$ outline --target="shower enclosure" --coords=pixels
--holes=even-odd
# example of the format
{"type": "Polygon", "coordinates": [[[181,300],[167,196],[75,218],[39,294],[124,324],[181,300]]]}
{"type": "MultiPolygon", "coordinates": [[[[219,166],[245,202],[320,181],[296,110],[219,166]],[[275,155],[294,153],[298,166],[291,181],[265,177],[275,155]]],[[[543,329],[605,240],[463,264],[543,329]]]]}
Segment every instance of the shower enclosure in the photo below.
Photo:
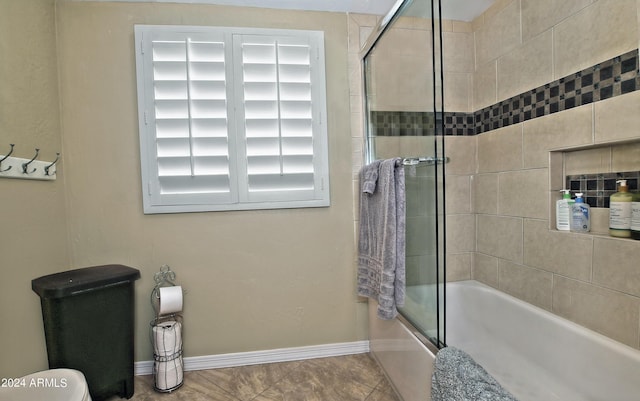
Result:
{"type": "Polygon", "coordinates": [[[366,162],[395,157],[403,158],[406,182],[406,304],[399,309],[401,322],[434,352],[446,344],[445,300],[445,250],[444,171],[447,159],[444,152],[443,81],[442,39],[438,0],[405,0],[396,2],[390,13],[383,18],[365,46],[362,54],[365,84],[366,146],[366,162]]]}

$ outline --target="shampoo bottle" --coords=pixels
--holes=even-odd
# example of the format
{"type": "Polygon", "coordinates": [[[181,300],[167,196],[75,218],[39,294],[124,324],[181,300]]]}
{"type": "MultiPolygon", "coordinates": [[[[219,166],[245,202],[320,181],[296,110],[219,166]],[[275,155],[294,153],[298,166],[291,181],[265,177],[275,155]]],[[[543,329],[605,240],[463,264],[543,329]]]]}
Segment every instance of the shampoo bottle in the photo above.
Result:
{"type": "Polygon", "coordinates": [[[571,205],[570,228],[570,232],[590,232],[590,206],[586,203],[584,203],[583,194],[577,192],[575,202],[571,205]]]}
{"type": "Polygon", "coordinates": [[[627,180],[618,180],[619,185],[618,192],[610,196],[610,207],[609,232],[611,236],[618,237],[631,237],[631,230],[630,232],[631,221],[632,194],[628,192],[627,180]]]}
{"type": "Polygon", "coordinates": [[[631,237],[636,240],[640,240],[640,192],[636,192],[633,196],[632,201],[632,207],[631,226],[630,230],[631,232],[631,237]]]}
{"type": "Polygon", "coordinates": [[[571,204],[575,203],[571,198],[570,191],[565,189],[564,189],[559,192],[563,192],[562,198],[556,202],[556,229],[562,231],[570,231],[570,226],[571,204]]]}

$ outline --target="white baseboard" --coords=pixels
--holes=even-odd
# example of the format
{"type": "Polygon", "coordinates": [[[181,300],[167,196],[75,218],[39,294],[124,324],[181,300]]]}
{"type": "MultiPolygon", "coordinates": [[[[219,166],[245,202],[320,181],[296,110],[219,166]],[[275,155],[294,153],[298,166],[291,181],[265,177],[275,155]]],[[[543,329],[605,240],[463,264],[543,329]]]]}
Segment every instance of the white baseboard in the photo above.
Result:
{"type": "MultiPolygon", "coordinates": [[[[286,348],[269,350],[191,357],[183,357],[184,367],[184,371],[213,369],[270,363],[296,361],[300,360],[357,354],[370,352],[369,341],[356,341],[358,342],[338,343],[310,346],[286,348]]],[[[135,375],[150,375],[153,371],[153,361],[142,361],[134,363],[134,369],[135,375]]]]}

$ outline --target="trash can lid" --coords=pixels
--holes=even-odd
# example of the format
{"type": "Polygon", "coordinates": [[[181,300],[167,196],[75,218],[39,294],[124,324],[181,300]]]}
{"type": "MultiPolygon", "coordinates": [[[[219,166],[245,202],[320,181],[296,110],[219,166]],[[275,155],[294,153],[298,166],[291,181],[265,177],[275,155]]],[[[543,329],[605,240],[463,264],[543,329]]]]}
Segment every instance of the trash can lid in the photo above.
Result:
{"type": "Polygon", "coordinates": [[[104,265],[71,270],[44,276],[32,280],[32,290],[38,294],[41,298],[60,298],[121,283],[133,281],[140,278],[140,274],[139,270],[123,265],[104,265]]]}

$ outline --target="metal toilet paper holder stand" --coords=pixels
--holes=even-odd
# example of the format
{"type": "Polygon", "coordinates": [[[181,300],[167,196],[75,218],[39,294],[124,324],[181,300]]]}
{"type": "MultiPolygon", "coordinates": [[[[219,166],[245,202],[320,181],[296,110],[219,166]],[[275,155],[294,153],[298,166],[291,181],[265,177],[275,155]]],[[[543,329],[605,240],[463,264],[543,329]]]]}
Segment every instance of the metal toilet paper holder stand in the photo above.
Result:
{"type": "Polygon", "coordinates": [[[156,284],[151,293],[151,303],[155,313],[155,317],[150,323],[150,340],[153,346],[153,353],[154,361],[153,368],[154,390],[163,393],[170,393],[176,390],[182,386],[184,382],[184,367],[182,359],[183,349],[181,330],[182,326],[182,315],[178,313],[160,314],[160,288],[167,287],[176,286],[175,281],[176,274],[172,271],[168,265],[162,265],[159,272],[154,274],[154,280],[156,284]],[[167,344],[158,344],[156,333],[159,331],[164,333],[163,329],[170,326],[175,330],[180,330],[179,341],[179,345],[167,355],[166,352],[157,352],[162,347],[167,344]],[[176,368],[170,370],[174,373],[167,373],[167,367],[172,367],[176,368]],[[175,377],[167,377],[168,374],[175,374],[175,377]],[[164,368],[164,373],[160,373],[164,368]],[[164,385],[161,384],[164,379],[164,385]]]}

